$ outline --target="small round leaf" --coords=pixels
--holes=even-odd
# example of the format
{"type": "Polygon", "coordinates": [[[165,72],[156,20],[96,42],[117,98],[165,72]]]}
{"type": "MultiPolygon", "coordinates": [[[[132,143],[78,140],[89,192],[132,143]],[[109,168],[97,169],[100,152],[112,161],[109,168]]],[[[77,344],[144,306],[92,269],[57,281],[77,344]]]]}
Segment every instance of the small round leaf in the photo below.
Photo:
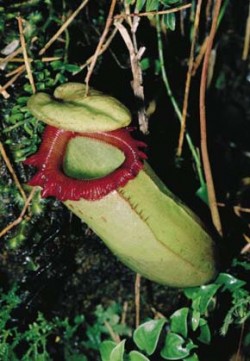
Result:
{"type": "Polygon", "coordinates": [[[109,361],[121,361],[125,360],[123,358],[124,354],[125,340],[124,340],[120,342],[112,351],[110,355],[110,357],[109,361]]]}
{"type": "Polygon", "coordinates": [[[108,340],[103,342],[102,342],[100,346],[100,352],[102,361],[109,361],[112,350],[116,347],[116,343],[112,341],[108,340]]]}
{"type": "Polygon", "coordinates": [[[150,361],[146,356],[141,353],[137,351],[131,351],[129,354],[129,361],[150,361]]]}
{"type": "Polygon", "coordinates": [[[163,327],[166,321],[166,319],[161,319],[157,320],[151,320],[140,325],[135,331],[133,337],[133,339],[136,344],[138,348],[144,351],[149,355],[153,354],[157,346],[158,341],[163,327]]]}
{"type": "Polygon", "coordinates": [[[187,337],[188,329],[187,324],[187,320],[189,309],[186,307],[179,309],[173,313],[170,319],[171,319],[171,331],[175,333],[177,333],[183,336],[183,337],[187,337]]]}
{"type": "Polygon", "coordinates": [[[165,359],[170,360],[181,360],[186,357],[190,355],[190,351],[195,348],[198,347],[190,340],[186,340],[181,336],[177,334],[171,332],[167,334],[164,347],[161,352],[161,356],[165,359]]]}

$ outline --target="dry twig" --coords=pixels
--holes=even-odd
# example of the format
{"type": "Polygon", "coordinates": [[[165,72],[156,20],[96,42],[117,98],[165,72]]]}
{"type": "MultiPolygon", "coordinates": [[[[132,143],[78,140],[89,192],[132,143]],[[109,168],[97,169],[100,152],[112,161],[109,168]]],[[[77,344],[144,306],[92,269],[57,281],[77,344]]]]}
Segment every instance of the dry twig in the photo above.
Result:
{"type": "Polygon", "coordinates": [[[125,323],[126,325],[126,319],[128,308],[128,303],[126,300],[123,305],[123,307],[121,319],[120,323],[124,325],[125,323]]]}
{"type": "Polygon", "coordinates": [[[108,321],[104,321],[105,326],[107,329],[113,341],[118,344],[121,341],[119,335],[115,333],[108,321]]]}
{"type": "Polygon", "coordinates": [[[139,326],[140,322],[140,295],[141,279],[141,275],[138,273],[136,273],[135,286],[135,309],[136,313],[135,320],[135,327],[137,328],[139,326]]]}
{"type": "Polygon", "coordinates": [[[244,41],[244,45],[243,49],[242,60],[244,61],[248,59],[249,50],[250,46],[250,1],[249,1],[248,18],[247,18],[245,34],[244,41]]]}
{"type": "Polygon", "coordinates": [[[25,67],[21,69],[20,69],[18,73],[17,73],[6,83],[2,86],[1,85],[0,92],[0,94],[1,92],[3,96],[3,92],[6,91],[7,88],[11,86],[22,73],[24,73],[26,68],[25,67]]]}
{"type": "Polygon", "coordinates": [[[17,74],[18,73],[23,73],[21,72],[25,71],[25,65],[21,65],[19,66],[10,72],[5,75],[6,78],[12,77],[12,76],[17,74]]]}
{"type": "Polygon", "coordinates": [[[250,239],[247,235],[243,234],[244,237],[247,243],[242,249],[241,252],[241,254],[246,254],[244,253],[250,252],[250,239]]]}
{"type": "Polygon", "coordinates": [[[159,319],[166,318],[162,313],[158,311],[153,307],[151,307],[151,311],[152,311],[154,315],[154,319],[159,319]]]}
{"type": "Polygon", "coordinates": [[[216,31],[218,18],[221,5],[221,0],[215,0],[212,24],[210,32],[208,39],[207,48],[205,53],[200,85],[200,117],[201,147],[201,151],[204,169],[205,176],[207,185],[209,202],[212,219],[215,227],[220,235],[222,235],[222,228],[216,200],[216,196],[215,191],[212,173],[209,159],[207,143],[206,120],[206,89],[208,69],[210,56],[216,31]]]}
{"type": "Polygon", "coordinates": [[[23,29],[23,20],[20,16],[16,19],[18,20],[18,24],[20,39],[23,54],[26,70],[27,74],[33,93],[37,92],[36,91],[35,85],[31,69],[30,64],[30,62],[28,58],[26,46],[23,29]]]}
{"type": "Polygon", "coordinates": [[[134,13],[126,14],[128,13],[119,14],[114,17],[114,19],[126,18],[131,17],[144,17],[156,15],[163,15],[178,12],[189,8],[193,5],[191,4],[185,4],[185,5],[171,9],[167,10],[157,11],[144,12],[138,13],[134,13]]]}
{"type": "Polygon", "coordinates": [[[213,0],[207,0],[206,8],[205,12],[206,16],[206,20],[208,23],[208,19],[212,18],[211,17],[211,12],[212,8],[213,0]]]}
{"type": "Polygon", "coordinates": [[[16,226],[20,223],[21,223],[26,212],[29,206],[30,202],[32,199],[37,189],[37,187],[34,187],[31,191],[28,197],[20,214],[18,218],[6,227],[0,232],[0,238],[10,231],[10,230],[16,226]]]}
{"type": "Polygon", "coordinates": [[[59,29],[54,35],[46,44],[41,50],[40,49],[39,55],[43,55],[45,52],[58,38],[66,29],[74,19],[79,13],[87,4],[89,0],[84,0],[80,5],[71,15],[66,21],[59,29]]]}
{"type": "Polygon", "coordinates": [[[16,185],[16,186],[19,190],[25,202],[27,199],[26,195],[25,193],[21,185],[21,184],[18,179],[9,159],[2,143],[0,141],[0,152],[5,163],[16,185]]]}
{"type": "Polygon", "coordinates": [[[7,99],[11,96],[10,95],[5,89],[7,88],[4,88],[1,84],[0,87],[0,92],[2,96],[6,99],[7,99]]]}
{"type": "Polygon", "coordinates": [[[189,60],[188,64],[188,68],[185,87],[184,99],[183,103],[182,116],[181,127],[179,137],[177,152],[177,156],[179,157],[181,156],[184,138],[186,126],[186,120],[187,116],[188,104],[190,89],[194,59],[194,55],[196,42],[198,34],[201,7],[202,3],[202,0],[198,0],[196,10],[194,25],[194,31],[191,46],[189,60]]]}
{"type": "MultiPolygon", "coordinates": [[[[108,39],[106,41],[102,46],[98,54],[99,57],[101,55],[107,50],[116,34],[118,29],[116,27],[112,32],[108,39]]],[[[80,66],[80,71],[81,71],[86,67],[93,61],[94,57],[94,55],[92,55],[92,56],[88,58],[84,64],[80,66]]],[[[79,73],[79,71],[78,71],[73,74],[75,74],[79,73]]]]}
{"type": "Polygon", "coordinates": [[[116,4],[117,0],[111,0],[111,3],[105,26],[94,54],[89,68],[87,74],[85,78],[86,88],[86,95],[88,94],[88,90],[90,78],[92,74],[94,68],[98,57],[105,41],[107,35],[112,24],[113,19],[112,19],[116,4]]]}
{"type": "MultiPolygon", "coordinates": [[[[118,29],[128,49],[130,57],[131,68],[133,77],[132,86],[134,93],[135,97],[141,102],[138,112],[138,118],[140,129],[145,135],[148,131],[148,122],[144,105],[143,106],[144,100],[144,91],[142,83],[142,71],[140,65],[140,60],[145,49],[146,48],[142,48],[137,50],[126,28],[120,23],[116,22],[115,25],[118,29]]],[[[133,26],[137,26],[133,24],[132,28],[133,33],[135,33],[133,26]]]]}
{"type": "Polygon", "coordinates": [[[0,61],[0,65],[6,63],[10,61],[14,58],[19,54],[22,53],[22,47],[20,47],[13,52],[4,58],[1,58],[0,61]]]}
{"type": "Polygon", "coordinates": [[[192,72],[192,76],[194,76],[195,75],[197,70],[202,62],[207,46],[208,40],[209,37],[207,36],[204,40],[200,48],[200,50],[194,61],[192,72]]]}

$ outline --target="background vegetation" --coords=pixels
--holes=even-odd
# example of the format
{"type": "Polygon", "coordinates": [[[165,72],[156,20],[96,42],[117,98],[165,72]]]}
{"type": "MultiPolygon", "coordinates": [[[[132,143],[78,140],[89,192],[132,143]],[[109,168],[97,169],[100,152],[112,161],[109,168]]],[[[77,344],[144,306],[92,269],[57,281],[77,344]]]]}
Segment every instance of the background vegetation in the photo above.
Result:
{"type": "Polygon", "coordinates": [[[250,117],[249,108],[249,50],[250,28],[249,2],[241,0],[236,1],[120,0],[106,1],[26,0],[26,1],[0,1],[0,101],[1,105],[0,166],[0,285],[1,289],[0,326],[0,356],[2,360],[130,361],[163,360],[209,361],[214,360],[250,360],[249,296],[249,158],[250,117]],[[193,289],[177,290],[157,285],[142,279],[120,264],[93,233],[54,199],[41,199],[39,191],[26,185],[33,171],[23,165],[22,161],[38,149],[44,126],[29,113],[26,103],[30,95],[37,91],[53,92],[56,86],[67,81],[86,82],[98,89],[117,97],[131,110],[137,137],[147,142],[149,162],[171,190],[186,202],[204,221],[214,234],[220,250],[221,272],[213,283],[193,289]],[[209,164],[212,170],[213,182],[209,176],[209,164]],[[202,112],[202,105],[206,105],[206,114],[202,112]]]}

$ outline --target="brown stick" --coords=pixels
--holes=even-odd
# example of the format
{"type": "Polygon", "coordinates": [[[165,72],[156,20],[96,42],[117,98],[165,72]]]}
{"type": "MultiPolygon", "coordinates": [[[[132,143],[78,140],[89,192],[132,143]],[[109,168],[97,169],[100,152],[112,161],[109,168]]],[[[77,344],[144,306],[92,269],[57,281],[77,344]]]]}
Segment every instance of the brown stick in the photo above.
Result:
{"type": "Polygon", "coordinates": [[[59,29],[54,35],[39,52],[39,55],[43,55],[45,52],[58,38],[65,30],[79,13],[87,4],[89,0],[84,0],[80,5],[71,15],[66,21],[59,29]]]}
{"type": "Polygon", "coordinates": [[[10,72],[5,75],[6,79],[7,78],[11,77],[17,74],[18,73],[22,73],[25,69],[25,65],[21,65],[19,66],[10,72]]]}
{"type": "Polygon", "coordinates": [[[104,321],[104,324],[108,331],[113,341],[118,344],[121,340],[120,341],[120,337],[119,335],[115,333],[110,324],[108,321],[104,321]]]}
{"type": "Polygon", "coordinates": [[[183,103],[182,116],[181,127],[179,136],[177,152],[177,156],[179,157],[181,156],[184,139],[185,134],[186,124],[188,105],[189,96],[191,83],[193,65],[194,61],[194,56],[195,46],[198,34],[200,15],[202,0],[198,0],[195,17],[194,26],[194,32],[192,41],[191,46],[189,60],[188,64],[188,68],[185,87],[184,99],[183,103]]]}
{"type": "Polygon", "coordinates": [[[194,76],[202,61],[207,47],[208,37],[208,35],[204,40],[200,48],[200,49],[199,53],[194,61],[194,63],[192,71],[192,76],[194,76]]]}
{"type": "Polygon", "coordinates": [[[16,220],[11,223],[0,232],[0,238],[10,231],[11,229],[17,225],[22,221],[25,214],[29,206],[30,202],[32,199],[37,189],[37,187],[34,187],[31,191],[27,199],[21,212],[19,216],[16,220]]]}
{"type": "Polygon", "coordinates": [[[16,185],[16,186],[19,190],[25,202],[27,199],[26,195],[16,174],[9,159],[2,143],[0,141],[0,152],[7,167],[16,185]]]}
{"type": "MultiPolygon", "coordinates": [[[[108,48],[116,34],[118,29],[116,28],[115,28],[108,39],[106,41],[102,46],[99,53],[98,52],[98,56],[102,55],[108,48]]],[[[93,61],[94,55],[92,55],[92,56],[88,58],[84,64],[80,66],[80,71],[81,71],[86,67],[93,61]]],[[[73,74],[79,73],[79,71],[77,71],[73,74]]]]}
{"type": "Polygon", "coordinates": [[[10,95],[1,84],[0,86],[0,94],[6,99],[7,99],[11,96],[10,95]]]}
{"type": "Polygon", "coordinates": [[[26,46],[23,29],[23,20],[20,16],[16,19],[18,20],[18,24],[20,39],[23,54],[26,70],[27,74],[33,93],[37,92],[36,91],[35,85],[31,69],[30,64],[30,62],[28,58],[26,46]]]}
{"type": "Polygon", "coordinates": [[[135,286],[135,309],[136,313],[135,318],[135,327],[137,328],[139,326],[140,322],[140,295],[141,279],[141,275],[138,273],[136,273],[135,286]]]}
{"type": "Polygon", "coordinates": [[[205,9],[206,18],[207,23],[210,16],[212,6],[213,0],[207,0],[206,11],[205,9]]]}
{"type": "Polygon", "coordinates": [[[246,61],[248,58],[249,51],[250,45],[250,1],[249,3],[248,18],[247,18],[245,34],[244,43],[242,58],[243,61],[246,61]]]}
{"type": "Polygon", "coordinates": [[[6,83],[2,86],[1,85],[0,92],[4,97],[4,93],[8,87],[12,85],[16,80],[25,70],[25,68],[22,69],[16,74],[6,83]]]}
{"type": "Polygon", "coordinates": [[[171,9],[167,10],[157,11],[146,12],[140,13],[120,14],[117,15],[113,18],[116,19],[131,17],[138,17],[136,16],[142,17],[156,15],[161,15],[173,13],[178,12],[189,8],[193,5],[191,4],[185,4],[185,5],[171,9]]]}
{"type": "MultiPolygon", "coordinates": [[[[142,71],[140,65],[140,59],[145,49],[146,48],[141,48],[138,52],[127,30],[123,24],[115,22],[115,25],[118,29],[128,49],[130,57],[131,69],[133,77],[132,85],[133,91],[135,96],[140,99],[144,102],[144,92],[142,75],[142,71]]],[[[138,111],[138,118],[140,129],[145,135],[148,131],[148,120],[146,114],[145,108],[141,107],[138,111]]]]}
{"type": "Polygon", "coordinates": [[[102,34],[94,54],[89,68],[87,74],[85,78],[86,88],[86,95],[88,94],[88,90],[90,78],[94,69],[96,62],[103,45],[112,23],[113,19],[112,19],[116,4],[117,0],[111,0],[111,3],[109,11],[106,22],[105,27],[102,34]]]}
{"type": "Polygon", "coordinates": [[[213,223],[219,234],[222,235],[222,228],[216,200],[216,196],[215,191],[212,173],[209,159],[207,143],[206,122],[206,88],[208,68],[209,64],[209,60],[212,48],[217,26],[217,22],[221,5],[221,0],[215,0],[212,24],[208,40],[207,48],[205,53],[204,60],[201,77],[200,88],[200,121],[201,143],[201,150],[204,169],[205,176],[207,184],[208,194],[209,201],[211,214],[213,223]]]}
{"type": "Polygon", "coordinates": [[[123,305],[123,307],[121,319],[120,323],[124,325],[126,324],[126,319],[128,308],[128,303],[126,300],[123,305]]]}
{"type": "Polygon", "coordinates": [[[15,50],[15,51],[4,58],[1,58],[0,60],[0,64],[6,63],[10,61],[14,58],[15,58],[15,56],[21,53],[22,53],[22,47],[19,47],[19,48],[15,50]]]}

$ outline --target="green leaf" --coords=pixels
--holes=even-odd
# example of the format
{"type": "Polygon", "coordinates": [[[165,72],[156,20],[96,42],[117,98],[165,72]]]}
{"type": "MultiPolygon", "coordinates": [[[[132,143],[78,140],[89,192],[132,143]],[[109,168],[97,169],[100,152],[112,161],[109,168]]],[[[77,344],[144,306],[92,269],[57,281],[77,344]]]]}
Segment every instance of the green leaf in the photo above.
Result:
{"type": "Polygon", "coordinates": [[[209,205],[208,195],[207,186],[205,183],[196,191],[196,196],[198,196],[205,204],[209,205]]]}
{"type": "Polygon", "coordinates": [[[159,0],[147,0],[146,5],[146,10],[147,12],[154,11],[158,10],[159,2],[159,0]]]}
{"type": "Polygon", "coordinates": [[[223,291],[227,290],[232,292],[239,288],[240,288],[246,284],[246,282],[238,279],[231,275],[226,273],[220,273],[215,282],[216,284],[223,285],[222,291],[223,289],[223,291]]]}
{"type": "Polygon", "coordinates": [[[215,83],[215,88],[219,90],[221,90],[225,89],[225,88],[227,84],[227,80],[226,75],[224,71],[221,71],[218,76],[215,83]]]}
{"type": "Polygon", "coordinates": [[[125,0],[126,4],[129,5],[133,4],[135,0],[125,0]]]}
{"type": "Polygon", "coordinates": [[[164,5],[171,5],[179,2],[179,0],[161,0],[161,3],[164,5]]]}
{"type": "Polygon", "coordinates": [[[153,354],[157,346],[158,341],[163,327],[166,321],[166,319],[162,319],[158,320],[151,320],[140,325],[135,331],[133,337],[133,339],[136,344],[138,348],[144,351],[149,355],[153,354]]]}
{"type": "Polygon", "coordinates": [[[176,26],[176,17],[174,13],[171,13],[163,15],[163,21],[167,28],[168,29],[172,31],[174,31],[176,26]]]}
{"type": "Polygon", "coordinates": [[[211,334],[210,329],[206,320],[204,319],[200,319],[200,324],[199,322],[200,328],[200,334],[197,339],[203,343],[205,344],[209,344],[211,341],[211,334]]]}
{"type": "Polygon", "coordinates": [[[161,356],[165,359],[170,360],[179,360],[184,358],[190,355],[190,351],[195,348],[197,348],[197,346],[190,340],[186,341],[184,338],[177,334],[171,332],[167,334],[164,347],[161,352],[161,356]]]}
{"type": "Polygon", "coordinates": [[[111,353],[116,346],[117,344],[115,342],[108,340],[103,342],[102,342],[100,346],[100,352],[102,361],[110,361],[110,357],[111,353]]]}
{"type": "Polygon", "coordinates": [[[193,310],[192,314],[191,321],[192,330],[195,331],[196,331],[199,326],[200,319],[200,315],[201,316],[199,311],[193,310]]]}
{"type": "Polygon", "coordinates": [[[110,355],[110,357],[109,361],[123,361],[124,352],[125,342],[127,340],[124,340],[122,341],[117,345],[116,346],[112,351],[110,355]]]}
{"type": "Polygon", "coordinates": [[[250,263],[246,261],[240,261],[237,259],[233,259],[232,266],[235,267],[239,266],[244,268],[246,270],[250,271],[250,263]]]}
{"type": "Polygon", "coordinates": [[[209,285],[204,285],[204,286],[187,289],[186,288],[184,292],[187,297],[193,301],[192,304],[192,308],[204,315],[205,311],[206,312],[209,305],[213,297],[221,286],[218,284],[211,284],[209,285]]]}
{"type": "Polygon", "coordinates": [[[185,288],[184,291],[183,290],[185,296],[189,299],[194,300],[196,297],[197,299],[197,296],[199,292],[200,287],[188,287],[190,288],[185,288]]]}
{"type": "Polygon", "coordinates": [[[135,9],[139,12],[141,11],[144,6],[144,5],[146,1],[147,0],[137,0],[135,9]]]}
{"type": "Polygon", "coordinates": [[[65,66],[65,70],[66,70],[73,73],[74,72],[76,72],[82,69],[77,65],[73,64],[66,64],[65,66]]]}
{"type": "Polygon", "coordinates": [[[187,357],[187,358],[184,359],[184,361],[199,361],[199,359],[196,353],[192,355],[187,357]]]}
{"type": "Polygon", "coordinates": [[[187,319],[189,311],[190,310],[186,307],[184,308],[182,308],[173,313],[171,317],[170,316],[171,322],[171,330],[173,333],[177,333],[183,336],[183,337],[187,337],[188,332],[187,323],[187,319]]]}
{"type": "Polygon", "coordinates": [[[161,61],[160,63],[159,59],[156,59],[154,62],[154,69],[155,75],[159,75],[161,71],[161,61]]]}
{"type": "Polygon", "coordinates": [[[58,60],[51,62],[50,64],[53,70],[60,70],[64,69],[64,65],[65,65],[62,61],[58,60]]]}
{"type": "Polygon", "coordinates": [[[143,71],[147,70],[150,66],[150,59],[148,58],[143,58],[140,62],[140,66],[143,71]]]}
{"type": "Polygon", "coordinates": [[[8,120],[9,122],[14,124],[15,123],[18,121],[20,121],[24,119],[24,117],[23,113],[19,112],[17,113],[16,113],[10,116],[8,120]]]}
{"type": "Polygon", "coordinates": [[[146,356],[141,353],[137,351],[131,351],[129,354],[129,361],[150,361],[146,356]]]}

